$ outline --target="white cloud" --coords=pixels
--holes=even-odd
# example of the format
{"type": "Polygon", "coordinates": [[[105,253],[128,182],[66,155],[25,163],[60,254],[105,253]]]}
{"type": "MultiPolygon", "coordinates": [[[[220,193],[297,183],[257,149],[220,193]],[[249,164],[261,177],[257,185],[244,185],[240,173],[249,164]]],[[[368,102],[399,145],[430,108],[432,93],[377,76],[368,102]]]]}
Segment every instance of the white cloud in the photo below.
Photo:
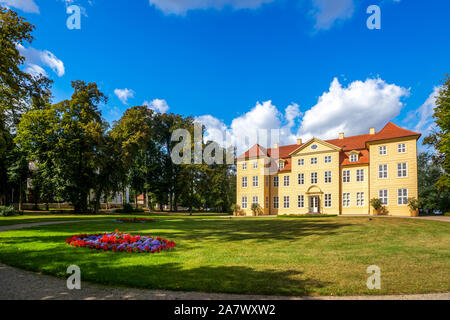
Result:
{"type": "Polygon", "coordinates": [[[41,67],[37,65],[33,64],[29,64],[25,69],[24,71],[34,76],[38,76],[41,75],[45,77],[48,77],[48,75],[45,70],[41,67]]]}
{"type": "Polygon", "coordinates": [[[122,103],[126,105],[128,104],[128,100],[129,98],[133,98],[135,93],[133,90],[125,88],[126,89],[115,89],[114,92],[115,94],[122,103]]]}
{"type": "Polygon", "coordinates": [[[355,9],[354,0],[312,0],[313,7],[312,14],[316,22],[314,26],[316,30],[327,30],[331,28],[336,22],[348,19],[352,17],[355,9]]]}
{"type": "Polygon", "coordinates": [[[365,81],[357,81],[353,82],[346,87],[342,86],[336,77],[332,82],[328,92],[323,93],[316,105],[306,112],[302,120],[301,126],[298,132],[304,139],[315,137],[329,139],[337,138],[338,132],[343,132],[348,136],[366,133],[371,126],[379,129],[399,114],[403,106],[401,99],[405,97],[409,96],[409,90],[393,84],[389,84],[380,79],[368,79],[365,81]]]}
{"type": "Polygon", "coordinates": [[[32,0],[0,0],[0,5],[5,5],[6,7],[10,7],[18,9],[24,11],[24,12],[35,13],[39,14],[39,8],[36,3],[32,0]]]}
{"type": "Polygon", "coordinates": [[[33,65],[40,66],[38,67],[46,66],[50,68],[60,77],[61,77],[65,74],[65,70],[64,63],[55,56],[54,54],[47,50],[40,51],[31,47],[27,48],[24,47],[20,44],[18,44],[17,47],[21,55],[25,57],[27,62],[30,66],[33,65]]]}
{"type": "Polygon", "coordinates": [[[285,114],[281,113],[271,101],[267,101],[262,103],[258,103],[249,111],[243,115],[234,119],[229,127],[222,121],[210,115],[199,116],[195,119],[206,127],[205,139],[215,141],[222,145],[227,147],[231,145],[236,146],[239,154],[243,152],[254,144],[258,143],[265,147],[270,147],[275,143],[288,144],[295,143],[295,137],[291,132],[296,123],[296,119],[301,115],[297,104],[292,104],[285,109],[285,114]],[[280,131],[273,136],[272,129],[280,131]]]}
{"type": "Polygon", "coordinates": [[[256,142],[255,137],[259,130],[279,129],[280,135],[276,141],[271,141],[270,130],[267,134],[268,138],[257,141],[264,147],[271,147],[277,141],[282,145],[295,144],[297,138],[302,138],[304,142],[313,137],[325,139],[336,139],[340,132],[345,132],[346,136],[368,133],[370,126],[380,129],[389,121],[396,117],[400,112],[403,106],[401,99],[409,95],[409,90],[393,84],[389,84],[380,79],[368,79],[364,81],[356,81],[343,88],[338,79],[333,79],[329,91],[323,93],[316,104],[302,115],[298,105],[293,103],[286,108],[283,113],[270,101],[259,103],[245,114],[232,120],[230,126],[211,115],[200,116],[195,119],[206,126],[206,139],[215,141],[225,146],[233,145],[237,147],[239,155],[256,142]],[[251,141],[243,141],[243,137],[253,137],[251,141]]]}
{"type": "Polygon", "coordinates": [[[171,14],[184,15],[187,11],[201,9],[221,9],[228,6],[236,10],[243,9],[254,9],[258,8],[265,3],[270,3],[276,0],[149,0],[150,4],[154,6],[162,11],[167,14],[171,14]]]}
{"type": "Polygon", "coordinates": [[[417,118],[418,120],[413,130],[422,133],[425,137],[431,131],[434,125],[434,120],[433,116],[436,105],[436,99],[439,94],[441,87],[435,87],[433,91],[421,107],[409,113],[404,122],[410,122],[417,118]]]}
{"type": "Polygon", "coordinates": [[[159,113],[166,113],[169,109],[169,107],[166,101],[167,100],[159,99],[154,99],[154,100],[150,102],[146,101],[142,104],[146,106],[147,106],[151,109],[159,113]]]}

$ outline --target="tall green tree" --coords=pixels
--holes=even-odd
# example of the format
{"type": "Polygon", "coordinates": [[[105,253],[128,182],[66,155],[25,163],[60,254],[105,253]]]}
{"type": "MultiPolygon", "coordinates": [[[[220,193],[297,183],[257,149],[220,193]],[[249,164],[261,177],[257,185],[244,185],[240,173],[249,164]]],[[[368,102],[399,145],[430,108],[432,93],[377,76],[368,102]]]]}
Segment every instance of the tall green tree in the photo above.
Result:
{"type": "Polygon", "coordinates": [[[99,165],[107,125],[102,119],[98,106],[108,100],[99,90],[95,83],[86,84],[82,81],[73,81],[72,85],[74,92],[71,99],[54,105],[47,105],[42,109],[35,109],[24,114],[19,126],[16,141],[30,156],[30,161],[35,161],[40,168],[53,173],[55,188],[60,191],[60,196],[73,204],[76,212],[86,212],[88,208],[88,196],[98,183],[99,165]]]}
{"type": "Polygon", "coordinates": [[[436,100],[436,106],[434,110],[434,116],[436,127],[433,133],[424,139],[424,144],[427,145],[433,146],[437,153],[433,156],[433,160],[442,167],[443,173],[437,182],[437,186],[441,189],[450,189],[450,75],[446,75],[443,81],[443,85],[436,100]]]}

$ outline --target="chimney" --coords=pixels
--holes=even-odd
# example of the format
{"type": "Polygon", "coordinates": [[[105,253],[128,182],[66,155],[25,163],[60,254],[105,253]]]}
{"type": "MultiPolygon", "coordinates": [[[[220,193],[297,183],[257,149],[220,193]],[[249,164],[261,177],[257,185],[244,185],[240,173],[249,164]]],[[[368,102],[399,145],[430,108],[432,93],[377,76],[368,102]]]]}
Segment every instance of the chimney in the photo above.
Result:
{"type": "Polygon", "coordinates": [[[297,139],[297,145],[302,145],[302,139],[297,139]]]}
{"type": "Polygon", "coordinates": [[[370,135],[375,135],[375,128],[370,128],[370,135]]]}
{"type": "Polygon", "coordinates": [[[342,140],[343,140],[345,136],[344,133],[340,133],[339,135],[339,139],[342,140]]]}
{"type": "Polygon", "coordinates": [[[279,145],[280,144],[276,143],[274,145],[274,149],[278,149],[279,145]]]}

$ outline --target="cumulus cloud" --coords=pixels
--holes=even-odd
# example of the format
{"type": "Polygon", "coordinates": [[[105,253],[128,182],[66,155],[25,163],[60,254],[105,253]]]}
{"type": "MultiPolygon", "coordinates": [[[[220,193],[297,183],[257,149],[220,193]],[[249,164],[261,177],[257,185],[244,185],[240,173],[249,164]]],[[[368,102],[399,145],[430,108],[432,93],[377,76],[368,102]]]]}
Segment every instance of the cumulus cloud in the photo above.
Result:
{"type": "Polygon", "coordinates": [[[345,20],[351,18],[353,15],[355,7],[354,0],[312,0],[313,8],[311,13],[315,20],[315,24],[314,28],[317,30],[327,30],[331,28],[336,22],[345,20]]]}
{"type": "Polygon", "coordinates": [[[114,92],[115,94],[122,103],[126,105],[128,104],[128,100],[129,98],[133,98],[135,93],[133,90],[126,88],[124,89],[115,89],[114,92]]]}
{"type": "Polygon", "coordinates": [[[368,79],[364,81],[357,81],[353,82],[346,87],[342,86],[336,77],[332,82],[328,92],[325,92],[319,99],[318,103],[304,114],[298,134],[307,139],[314,136],[327,139],[336,138],[337,133],[343,132],[347,135],[353,135],[366,133],[368,127],[380,128],[399,114],[403,106],[401,99],[405,97],[409,96],[409,90],[393,84],[389,84],[381,79],[368,79]]]}
{"type": "Polygon", "coordinates": [[[232,145],[237,147],[240,154],[257,142],[266,147],[271,147],[274,143],[287,144],[295,144],[297,138],[302,138],[304,142],[313,137],[324,139],[332,139],[337,138],[340,132],[345,132],[346,136],[368,133],[368,128],[373,127],[380,129],[389,121],[396,117],[400,112],[403,106],[401,99],[409,95],[409,90],[393,84],[389,84],[380,79],[368,79],[364,81],[356,81],[343,88],[338,79],[334,79],[328,91],[323,93],[315,105],[302,114],[298,105],[294,103],[285,108],[284,113],[269,101],[258,103],[251,110],[239,117],[233,119],[230,126],[211,115],[200,116],[195,119],[206,127],[206,139],[215,141],[226,147],[232,145]],[[271,136],[270,129],[278,129],[279,135],[271,136]],[[261,136],[260,130],[266,131],[266,136],[261,136]],[[260,140],[256,140],[257,135],[260,140]],[[247,136],[247,140],[242,139],[247,136]]]}
{"type": "Polygon", "coordinates": [[[34,13],[40,14],[39,9],[39,8],[36,3],[32,0],[0,0],[0,5],[5,5],[3,6],[15,8],[25,12],[34,13]]]}
{"type": "Polygon", "coordinates": [[[241,116],[234,119],[229,127],[222,121],[210,115],[199,116],[196,120],[204,125],[206,130],[205,135],[205,140],[215,141],[226,147],[233,146],[237,146],[237,152],[241,153],[256,143],[268,148],[275,143],[289,144],[295,142],[295,137],[292,133],[292,128],[296,125],[296,120],[301,114],[297,104],[293,104],[287,107],[284,114],[270,101],[267,101],[262,103],[258,103],[249,111],[241,116]]]}
{"type": "Polygon", "coordinates": [[[65,70],[64,63],[59,59],[52,53],[50,51],[46,50],[41,51],[31,47],[27,48],[18,43],[17,47],[21,55],[25,57],[26,63],[30,65],[32,69],[36,70],[35,66],[39,66],[42,70],[42,65],[51,68],[60,78],[65,74],[65,70]]]}
{"type": "Polygon", "coordinates": [[[150,4],[154,6],[162,11],[167,14],[172,14],[183,15],[187,12],[191,10],[202,9],[221,9],[225,7],[230,7],[236,10],[243,9],[255,9],[266,3],[270,3],[276,0],[149,0],[150,4]]]}
{"type": "Polygon", "coordinates": [[[169,106],[166,101],[167,100],[161,99],[155,99],[151,101],[146,101],[142,104],[144,105],[155,111],[159,113],[165,113],[169,110],[169,106]]]}

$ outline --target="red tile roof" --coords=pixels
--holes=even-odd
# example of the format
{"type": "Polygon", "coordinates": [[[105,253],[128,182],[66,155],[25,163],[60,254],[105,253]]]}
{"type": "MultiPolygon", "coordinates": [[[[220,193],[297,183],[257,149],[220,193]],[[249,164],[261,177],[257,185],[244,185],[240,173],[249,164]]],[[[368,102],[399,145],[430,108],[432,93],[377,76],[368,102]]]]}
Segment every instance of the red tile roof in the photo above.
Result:
{"type": "MultiPolygon", "coordinates": [[[[362,150],[366,149],[366,143],[374,141],[405,137],[414,136],[420,137],[421,133],[414,132],[400,127],[391,122],[389,122],[381,131],[372,135],[368,134],[346,137],[343,139],[334,139],[325,141],[342,149],[342,151],[346,152],[354,150],[362,150]]],[[[302,145],[293,145],[281,146],[276,149],[270,148],[266,149],[258,145],[253,146],[249,151],[238,157],[238,159],[248,158],[250,156],[254,157],[257,156],[275,156],[275,151],[278,151],[278,159],[286,159],[290,158],[290,154],[300,147],[302,145]]],[[[367,161],[360,163],[368,163],[368,158],[368,154],[366,159],[366,155],[363,153],[361,161],[367,161]]]]}
{"type": "Polygon", "coordinates": [[[389,122],[382,130],[374,135],[369,139],[367,141],[385,140],[386,139],[399,138],[403,137],[416,136],[420,137],[421,135],[420,133],[414,132],[400,127],[391,122],[389,122]]]}
{"type": "Polygon", "coordinates": [[[365,150],[360,150],[360,152],[359,157],[357,162],[350,162],[350,152],[344,152],[340,153],[340,162],[341,166],[359,165],[364,164],[369,164],[369,159],[370,159],[368,150],[364,149],[365,150]]]}

